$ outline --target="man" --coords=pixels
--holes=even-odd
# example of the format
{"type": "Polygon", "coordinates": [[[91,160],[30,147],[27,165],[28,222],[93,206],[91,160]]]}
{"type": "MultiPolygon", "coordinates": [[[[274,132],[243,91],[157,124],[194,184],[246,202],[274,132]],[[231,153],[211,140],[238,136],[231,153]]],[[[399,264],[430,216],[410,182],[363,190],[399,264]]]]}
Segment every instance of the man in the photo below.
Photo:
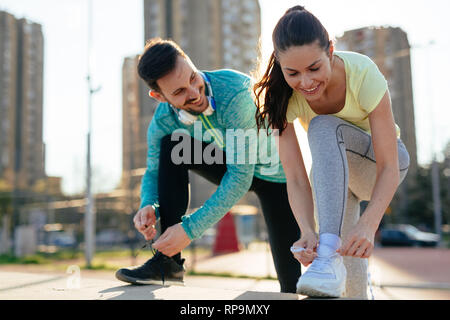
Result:
{"type": "Polygon", "coordinates": [[[201,72],[197,70],[187,55],[173,42],[157,38],[148,42],[139,61],[138,74],[150,87],[150,96],[160,102],[156,110],[148,130],[148,147],[147,168],[142,180],[140,209],[134,218],[135,227],[148,241],[156,236],[155,224],[159,217],[161,224],[161,236],[152,246],[158,252],[139,268],[124,268],[117,271],[116,278],[130,283],[165,284],[182,284],[184,273],[181,251],[222,218],[249,190],[254,191],[260,200],[269,235],[274,262],[282,292],[296,292],[296,283],[301,273],[300,265],[290,251],[290,245],[299,238],[299,231],[288,201],[285,176],[279,160],[273,135],[268,136],[263,130],[257,135],[255,116],[256,109],[251,92],[251,79],[242,73],[231,70],[219,70],[211,72],[201,72]],[[218,186],[214,194],[194,213],[185,215],[189,202],[188,170],[194,171],[218,186]]]}

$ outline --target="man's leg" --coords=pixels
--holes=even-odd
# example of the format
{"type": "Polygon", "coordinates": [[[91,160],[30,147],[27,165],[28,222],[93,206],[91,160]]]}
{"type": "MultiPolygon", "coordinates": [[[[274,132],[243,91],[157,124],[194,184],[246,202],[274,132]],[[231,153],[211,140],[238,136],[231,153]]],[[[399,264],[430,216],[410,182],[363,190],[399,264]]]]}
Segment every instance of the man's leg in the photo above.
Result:
{"type": "MultiPolygon", "coordinates": [[[[199,150],[203,151],[208,144],[189,137],[191,150],[188,163],[175,164],[172,158],[172,150],[180,141],[171,141],[171,137],[169,134],[161,139],[159,173],[158,178],[159,208],[161,228],[161,233],[171,226],[181,222],[181,218],[186,212],[188,208],[190,199],[189,176],[189,170],[192,170],[208,180],[218,185],[226,171],[226,167],[224,157],[222,164],[194,164],[194,150],[199,150]]],[[[172,257],[179,262],[181,257],[180,253],[172,257]]],[[[214,151],[224,153],[217,147],[214,151]]]]}
{"type": "Polygon", "coordinates": [[[269,239],[274,263],[281,289],[281,292],[285,292],[296,293],[296,283],[301,274],[301,268],[300,264],[293,256],[290,249],[293,243],[299,239],[300,235],[299,229],[289,204],[286,187],[286,183],[275,183],[262,180],[255,177],[252,186],[250,190],[254,191],[259,198],[269,234],[269,239]]]}
{"type": "MultiPolygon", "coordinates": [[[[175,164],[172,158],[172,153],[173,149],[179,142],[175,141],[171,141],[171,135],[162,138],[160,150],[160,159],[158,183],[159,203],[159,208],[161,227],[162,233],[169,227],[181,222],[181,217],[185,214],[189,204],[189,183],[188,170],[191,169],[198,172],[207,179],[212,182],[219,184],[226,170],[225,164],[193,164],[193,159],[188,159],[187,163],[175,164]]],[[[154,256],[141,266],[136,268],[125,268],[119,269],[116,273],[116,277],[120,280],[134,284],[183,284],[183,280],[185,271],[180,252],[171,258],[166,256],[158,251],[154,256]]],[[[191,151],[195,150],[199,150],[203,151],[207,144],[189,137],[188,136],[191,147],[191,151]]]]}
{"type": "MultiPolygon", "coordinates": [[[[299,239],[299,230],[291,210],[287,196],[286,184],[280,183],[272,183],[255,178],[250,189],[256,193],[260,200],[268,230],[272,253],[282,292],[295,292],[295,284],[301,274],[300,265],[290,251],[290,246],[299,239]]],[[[188,207],[189,201],[189,181],[188,170],[195,172],[210,182],[219,185],[227,169],[225,163],[226,157],[224,152],[219,147],[213,149],[220,154],[217,158],[223,159],[219,164],[194,164],[193,152],[191,152],[191,163],[175,165],[171,159],[173,147],[180,142],[171,140],[170,136],[165,136],[161,143],[161,148],[158,189],[159,193],[160,215],[162,232],[170,226],[180,222],[188,207]]],[[[191,138],[191,150],[204,150],[207,144],[191,138]]],[[[180,259],[180,253],[173,258],[180,259]]]]}

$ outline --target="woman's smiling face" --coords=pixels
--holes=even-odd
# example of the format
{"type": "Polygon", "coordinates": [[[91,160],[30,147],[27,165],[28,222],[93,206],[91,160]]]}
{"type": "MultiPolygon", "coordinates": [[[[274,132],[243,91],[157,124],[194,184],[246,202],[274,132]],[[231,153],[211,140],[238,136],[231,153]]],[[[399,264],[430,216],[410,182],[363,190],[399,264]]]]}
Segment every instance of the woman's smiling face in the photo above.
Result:
{"type": "Polygon", "coordinates": [[[330,52],[324,51],[315,41],[314,43],[300,46],[293,46],[278,54],[278,61],[281,67],[285,80],[292,89],[302,94],[306,100],[311,102],[316,101],[321,98],[327,87],[330,81],[332,73],[330,56],[332,58],[333,46],[330,46],[330,52]]]}

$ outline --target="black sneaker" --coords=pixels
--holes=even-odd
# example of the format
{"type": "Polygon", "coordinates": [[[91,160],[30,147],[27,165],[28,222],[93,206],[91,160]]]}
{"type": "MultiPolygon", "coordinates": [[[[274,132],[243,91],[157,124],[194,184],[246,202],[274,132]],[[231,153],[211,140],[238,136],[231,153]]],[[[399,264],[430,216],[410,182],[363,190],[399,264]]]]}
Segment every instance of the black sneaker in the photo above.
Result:
{"type": "Polygon", "coordinates": [[[181,264],[177,263],[174,259],[163,254],[158,251],[155,255],[141,266],[132,268],[123,268],[118,270],[115,275],[119,280],[133,284],[146,284],[169,285],[184,285],[184,276],[185,270],[183,266],[184,259],[181,260],[181,264]]]}

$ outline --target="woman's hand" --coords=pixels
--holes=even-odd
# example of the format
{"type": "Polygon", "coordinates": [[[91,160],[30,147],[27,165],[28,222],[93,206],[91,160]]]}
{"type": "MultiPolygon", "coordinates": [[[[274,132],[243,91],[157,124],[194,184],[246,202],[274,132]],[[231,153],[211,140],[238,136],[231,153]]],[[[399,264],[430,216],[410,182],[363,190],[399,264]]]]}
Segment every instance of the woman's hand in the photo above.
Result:
{"type": "Polygon", "coordinates": [[[316,250],[318,243],[318,238],[315,232],[309,232],[307,233],[302,233],[301,238],[292,245],[291,250],[295,258],[305,267],[312,263],[312,262],[317,256],[316,250]]]}
{"type": "Polygon", "coordinates": [[[374,242],[376,230],[368,223],[362,218],[365,216],[362,216],[355,227],[344,237],[341,248],[336,251],[342,256],[348,256],[362,258],[369,258],[373,251],[374,246],[374,242]]]}

